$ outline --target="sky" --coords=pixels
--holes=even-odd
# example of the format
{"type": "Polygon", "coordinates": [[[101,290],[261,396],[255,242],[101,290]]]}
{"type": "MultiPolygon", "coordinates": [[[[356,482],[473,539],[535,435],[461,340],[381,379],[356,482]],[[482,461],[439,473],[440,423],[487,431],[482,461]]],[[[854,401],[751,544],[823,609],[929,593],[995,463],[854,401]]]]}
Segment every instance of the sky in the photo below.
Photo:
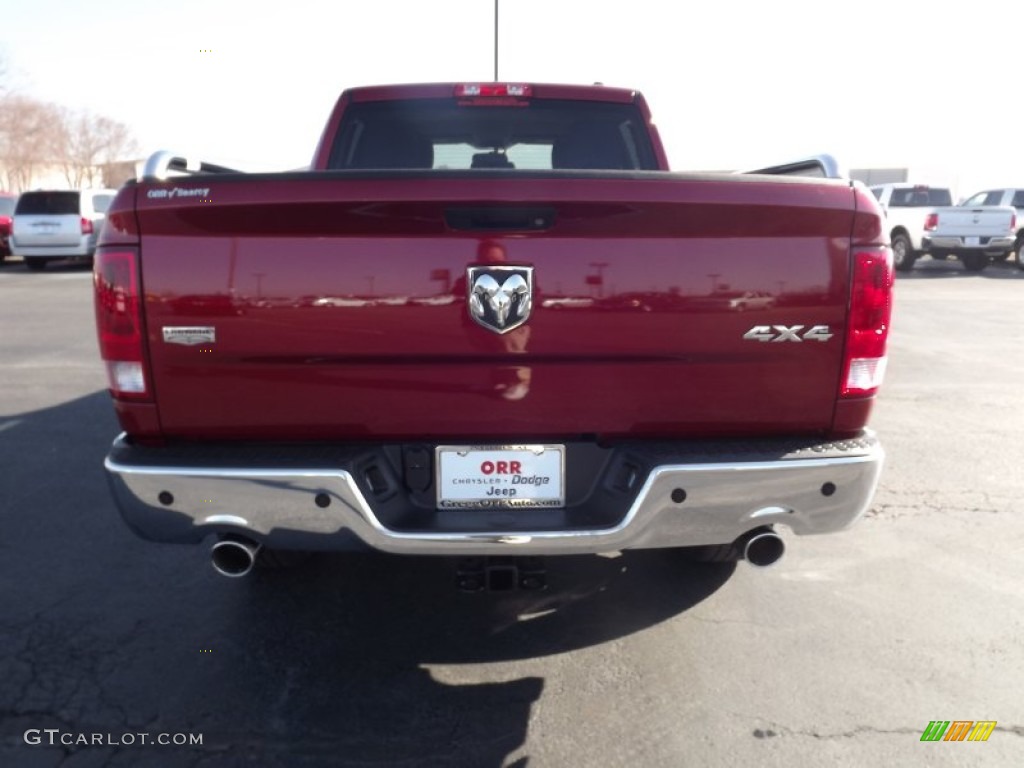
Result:
{"type": "MultiPolygon", "coordinates": [[[[704,0],[499,0],[499,80],[513,82],[601,83],[641,90],[650,105],[674,170],[747,169],[821,153],[833,154],[845,168],[909,168],[914,181],[951,185],[961,197],[988,186],[1024,186],[1024,159],[1020,136],[1024,113],[1018,82],[1024,51],[1011,43],[1024,18],[1024,3],[1001,0],[983,4],[874,0],[846,3],[800,0],[704,0]]],[[[0,52],[6,64],[8,85],[26,95],[118,119],[133,131],[142,155],[168,148],[245,170],[283,170],[307,165],[329,111],[344,87],[401,82],[475,82],[494,78],[494,0],[290,0],[273,3],[254,0],[0,0],[0,52]]]]}

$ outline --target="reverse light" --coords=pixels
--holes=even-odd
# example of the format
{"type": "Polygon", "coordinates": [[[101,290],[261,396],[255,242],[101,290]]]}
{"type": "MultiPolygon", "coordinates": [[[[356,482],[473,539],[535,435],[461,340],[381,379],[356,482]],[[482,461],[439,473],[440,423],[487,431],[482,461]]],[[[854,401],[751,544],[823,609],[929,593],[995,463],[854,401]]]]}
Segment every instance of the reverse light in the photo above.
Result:
{"type": "Polygon", "coordinates": [[[93,222],[89,219],[85,217],[81,217],[80,223],[82,235],[93,234],[94,232],[94,227],[93,222]]]}
{"type": "Polygon", "coordinates": [[[508,97],[529,98],[532,94],[531,86],[524,84],[492,83],[484,83],[482,84],[459,84],[455,86],[454,96],[459,97],[508,97]]]}
{"type": "Polygon", "coordinates": [[[938,226],[938,222],[939,218],[938,213],[932,212],[926,215],[924,227],[925,231],[934,231],[938,226]]]}
{"type": "Polygon", "coordinates": [[[890,248],[880,247],[858,248],[853,255],[850,313],[847,332],[841,397],[867,397],[875,394],[883,381],[887,361],[886,352],[892,310],[893,264],[890,248]]]}
{"type": "Polygon", "coordinates": [[[112,390],[120,393],[137,394],[146,394],[146,388],[142,362],[107,362],[108,379],[112,390]]]}
{"type": "Polygon", "coordinates": [[[137,254],[134,250],[124,249],[111,250],[99,249],[94,257],[94,296],[98,339],[101,356],[106,365],[111,393],[116,397],[149,397],[144,359],[140,285],[137,254]]]}

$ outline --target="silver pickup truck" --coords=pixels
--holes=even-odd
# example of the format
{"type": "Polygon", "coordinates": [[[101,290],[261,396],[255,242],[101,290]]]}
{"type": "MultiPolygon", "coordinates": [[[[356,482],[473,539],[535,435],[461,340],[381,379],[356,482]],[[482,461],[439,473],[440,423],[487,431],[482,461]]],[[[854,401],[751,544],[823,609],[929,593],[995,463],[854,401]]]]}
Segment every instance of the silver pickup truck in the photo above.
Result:
{"type": "Polygon", "coordinates": [[[928,234],[923,239],[923,247],[935,257],[941,258],[945,255],[952,255],[960,259],[968,271],[981,271],[995,258],[1004,258],[1014,250],[1016,231],[1016,211],[1013,207],[1003,206],[968,207],[937,208],[930,216],[926,228],[928,234]]]}

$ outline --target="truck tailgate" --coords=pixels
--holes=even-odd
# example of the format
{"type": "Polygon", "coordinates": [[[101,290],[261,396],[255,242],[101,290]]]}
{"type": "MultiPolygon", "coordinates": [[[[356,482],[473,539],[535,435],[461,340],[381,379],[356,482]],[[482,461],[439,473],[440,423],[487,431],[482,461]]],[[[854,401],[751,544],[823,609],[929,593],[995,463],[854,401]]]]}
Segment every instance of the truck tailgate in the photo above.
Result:
{"type": "Polygon", "coordinates": [[[401,175],[325,173],[276,176],[227,176],[138,186],[137,195],[148,346],[162,429],[167,436],[282,439],[413,438],[427,434],[472,439],[674,436],[824,433],[832,425],[842,361],[855,195],[848,184],[805,180],[657,174],[548,176],[405,173],[401,175]],[[467,267],[484,264],[533,267],[532,308],[528,323],[499,335],[475,322],[468,311],[467,267]]]}
{"type": "Polygon", "coordinates": [[[950,207],[938,209],[938,224],[934,234],[948,234],[964,236],[978,236],[982,237],[1007,236],[1013,232],[1015,210],[1008,207],[991,207],[974,209],[961,207],[950,207]]]}

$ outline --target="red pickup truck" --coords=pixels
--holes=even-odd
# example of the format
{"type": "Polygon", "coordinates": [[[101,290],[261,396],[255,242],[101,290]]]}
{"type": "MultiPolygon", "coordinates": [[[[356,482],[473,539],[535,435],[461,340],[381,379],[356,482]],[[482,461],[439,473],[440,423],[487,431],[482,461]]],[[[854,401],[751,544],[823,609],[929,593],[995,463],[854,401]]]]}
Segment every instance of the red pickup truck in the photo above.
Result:
{"type": "Polygon", "coordinates": [[[831,163],[798,163],[748,174],[672,174],[643,97],[633,91],[606,87],[494,83],[354,88],[343,93],[323,133],[310,171],[251,175],[158,152],[139,181],[124,185],[111,206],[94,266],[99,343],[122,429],[104,464],[127,525],[147,540],[188,543],[213,537],[213,565],[226,575],[242,575],[273,552],[370,548],[394,553],[467,556],[485,564],[462,585],[485,585],[491,556],[525,557],[673,546],[704,558],[772,563],[784,552],[777,524],[803,535],[841,530],[865,512],[876,486],[884,454],[866,422],[884,372],[893,274],[881,210],[865,186],[825,176],[831,163]]]}

